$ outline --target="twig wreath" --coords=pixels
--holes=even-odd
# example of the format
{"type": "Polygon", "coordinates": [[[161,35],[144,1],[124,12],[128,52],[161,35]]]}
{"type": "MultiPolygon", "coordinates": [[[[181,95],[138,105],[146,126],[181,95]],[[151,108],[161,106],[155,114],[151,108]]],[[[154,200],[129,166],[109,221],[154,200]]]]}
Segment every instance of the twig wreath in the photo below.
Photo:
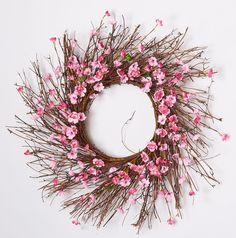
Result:
{"type": "Polygon", "coordinates": [[[34,156],[28,165],[39,173],[37,177],[43,182],[42,191],[42,197],[55,197],[67,192],[73,194],[63,202],[63,208],[71,208],[72,222],[77,225],[92,219],[98,227],[107,224],[116,213],[127,213],[132,206],[136,206],[138,216],[133,225],[140,229],[146,220],[150,227],[154,218],[160,219],[156,208],[157,200],[162,199],[166,202],[168,214],[167,220],[168,224],[174,224],[176,215],[172,210],[171,204],[175,205],[177,216],[181,216],[181,199],[183,195],[183,187],[188,188],[188,195],[193,197],[198,189],[191,175],[192,170],[196,172],[212,186],[219,182],[214,176],[213,171],[204,158],[208,152],[207,138],[202,130],[206,128],[214,131],[225,140],[229,138],[228,134],[219,132],[210,125],[215,120],[221,120],[210,113],[208,105],[211,98],[210,91],[187,87],[186,82],[205,77],[212,78],[215,71],[208,66],[208,60],[202,56],[205,48],[197,47],[185,49],[182,44],[186,33],[178,33],[172,32],[159,40],[155,37],[148,40],[156,28],[160,28],[163,24],[161,20],[156,20],[156,25],[149,33],[143,36],[139,32],[140,24],[132,32],[126,25],[123,17],[123,23],[119,26],[107,10],[99,26],[91,32],[87,47],[84,51],[74,37],[70,38],[66,32],[61,40],[54,37],[50,38],[55,50],[58,61],[56,65],[49,56],[48,61],[51,67],[51,72],[43,72],[38,61],[32,63],[32,70],[37,81],[37,88],[33,89],[25,74],[21,75],[22,84],[17,86],[18,91],[29,109],[28,114],[32,116],[34,122],[30,124],[16,115],[19,125],[8,130],[28,142],[25,154],[34,156]],[[131,84],[138,87],[148,95],[152,103],[155,115],[156,129],[152,139],[143,150],[127,157],[116,158],[106,155],[92,144],[86,132],[86,116],[90,106],[97,95],[105,88],[115,84],[131,84]],[[111,30],[105,22],[108,18],[111,30]]]}

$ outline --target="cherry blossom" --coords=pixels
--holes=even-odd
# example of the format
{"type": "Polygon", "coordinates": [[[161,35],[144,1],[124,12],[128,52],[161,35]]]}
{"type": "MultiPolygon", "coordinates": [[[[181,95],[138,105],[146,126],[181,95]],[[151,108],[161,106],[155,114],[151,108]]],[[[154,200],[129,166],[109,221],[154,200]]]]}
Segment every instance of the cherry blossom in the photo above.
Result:
{"type": "Polygon", "coordinates": [[[57,39],[56,37],[51,37],[49,40],[53,43],[55,43],[57,39]]]}
{"type": "Polygon", "coordinates": [[[136,62],[131,65],[130,66],[128,72],[128,76],[131,78],[135,78],[140,76],[140,69],[137,62],[136,62]]]}
{"type": "Polygon", "coordinates": [[[163,138],[164,137],[167,135],[167,131],[166,130],[162,128],[157,128],[159,129],[156,129],[155,133],[163,138]]]}
{"type": "Polygon", "coordinates": [[[104,87],[102,83],[98,83],[96,84],[95,84],[93,88],[94,88],[95,91],[100,92],[104,89],[104,87]]]}
{"type": "Polygon", "coordinates": [[[149,156],[147,155],[148,154],[143,151],[141,154],[142,161],[145,163],[147,163],[149,160],[149,156]]]}
{"type": "Polygon", "coordinates": [[[160,104],[158,108],[159,112],[162,114],[166,116],[170,113],[170,109],[164,104],[160,104]]]}
{"type": "Polygon", "coordinates": [[[182,67],[182,72],[184,73],[188,73],[189,71],[189,66],[187,64],[183,64],[182,67]]]}
{"type": "Polygon", "coordinates": [[[159,19],[156,19],[156,23],[157,25],[162,27],[163,25],[163,20],[159,19]]]}
{"type": "Polygon", "coordinates": [[[195,192],[191,190],[190,192],[189,190],[189,196],[194,196],[195,194],[195,192]]]}
{"type": "Polygon", "coordinates": [[[33,153],[29,151],[29,150],[28,148],[24,153],[24,155],[31,155],[33,153]]]}
{"type": "Polygon", "coordinates": [[[148,61],[148,62],[150,66],[154,67],[158,65],[157,59],[154,57],[150,57],[148,61]]]}
{"type": "Polygon", "coordinates": [[[164,92],[163,89],[159,89],[155,91],[154,96],[154,101],[157,102],[161,101],[164,96],[164,92]]]}
{"type": "Polygon", "coordinates": [[[214,74],[214,72],[212,68],[210,68],[207,73],[208,77],[212,78],[214,74]]]}
{"type": "Polygon", "coordinates": [[[229,140],[230,136],[226,133],[223,133],[221,137],[222,139],[222,141],[226,141],[229,140]]]}
{"type": "Polygon", "coordinates": [[[58,178],[54,178],[53,181],[54,186],[56,186],[60,183],[59,182],[58,178]]]}
{"type": "Polygon", "coordinates": [[[21,86],[20,85],[17,89],[17,90],[19,93],[23,93],[23,87],[21,86]]]}
{"type": "Polygon", "coordinates": [[[134,195],[137,191],[137,189],[133,187],[131,188],[130,188],[128,192],[130,195],[134,195]]]}
{"type": "Polygon", "coordinates": [[[157,145],[154,141],[150,141],[147,146],[148,150],[152,152],[153,152],[157,149],[157,145]]]}
{"type": "Polygon", "coordinates": [[[162,114],[158,116],[158,123],[161,123],[159,124],[164,125],[166,121],[167,117],[166,119],[166,115],[162,114]]]}
{"type": "Polygon", "coordinates": [[[176,102],[176,97],[172,95],[168,95],[165,100],[166,105],[170,107],[174,107],[173,106],[176,102]]]}
{"type": "Polygon", "coordinates": [[[55,160],[51,160],[49,165],[51,169],[55,170],[57,166],[57,162],[55,160]]]}
{"type": "Polygon", "coordinates": [[[77,140],[73,139],[70,143],[72,149],[77,149],[79,145],[79,142],[77,140]]]}
{"type": "Polygon", "coordinates": [[[171,216],[167,221],[168,224],[171,225],[175,224],[175,221],[171,216]]]}
{"type": "Polygon", "coordinates": [[[46,73],[43,77],[44,80],[47,81],[53,80],[52,79],[52,75],[50,73],[46,73]]]}
{"type": "Polygon", "coordinates": [[[104,166],[105,165],[103,160],[95,158],[93,159],[93,163],[96,167],[100,168],[104,166]]]}
{"type": "Polygon", "coordinates": [[[67,155],[68,158],[73,160],[76,159],[77,159],[77,153],[76,153],[72,151],[70,152],[68,152],[67,155]]]}
{"type": "Polygon", "coordinates": [[[145,48],[144,46],[145,45],[141,43],[138,45],[138,49],[140,53],[143,53],[145,48]]]}
{"type": "Polygon", "coordinates": [[[144,176],[140,176],[138,184],[142,187],[140,188],[145,188],[149,186],[150,182],[149,179],[145,178],[144,176]]]}
{"type": "Polygon", "coordinates": [[[72,139],[76,136],[77,132],[77,128],[74,126],[70,126],[72,127],[66,127],[66,128],[65,132],[67,137],[69,138],[67,139],[72,139]]]}

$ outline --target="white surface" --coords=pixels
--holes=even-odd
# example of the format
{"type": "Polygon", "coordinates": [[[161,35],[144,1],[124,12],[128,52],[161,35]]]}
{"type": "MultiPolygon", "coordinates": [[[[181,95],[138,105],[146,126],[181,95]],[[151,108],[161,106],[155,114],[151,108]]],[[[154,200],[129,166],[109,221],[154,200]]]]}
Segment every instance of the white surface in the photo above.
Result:
{"type": "Polygon", "coordinates": [[[216,173],[223,183],[212,190],[199,178],[200,193],[196,196],[194,207],[190,202],[186,203],[183,212],[183,218],[173,228],[166,225],[165,216],[162,223],[156,223],[152,230],[145,229],[140,233],[140,237],[171,237],[180,238],[219,237],[235,238],[235,213],[236,209],[235,194],[236,162],[234,153],[235,149],[235,106],[236,102],[235,81],[236,26],[235,1],[231,0],[219,1],[208,1],[204,0],[192,1],[187,0],[143,1],[112,0],[100,1],[57,0],[53,1],[40,0],[40,1],[27,0],[15,1],[9,0],[0,2],[0,27],[1,31],[0,48],[1,65],[0,69],[1,85],[0,103],[1,113],[1,132],[0,136],[1,154],[0,183],[1,192],[0,203],[0,237],[8,238],[67,237],[73,238],[78,237],[136,237],[135,230],[127,223],[122,227],[118,221],[111,222],[105,229],[98,230],[88,225],[79,228],[71,225],[67,212],[58,212],[60,206],[56,204],[49,208],[49,203],[41,203],[40,192],[35,189],[40,185],[35,181],[28,178],[33,172],[26,167],[23,151],[20,147],[23,143],[19,139],[9,135],[4,125],[14,125],[14,114],[21,114],[25,113],[25,107],[17,94],[13,85],[18,79],[17,72],[28,66],[30,59],[34,59],[36,52],[40,56],[46,56],[52,51],[48,38],[52,36],[59,36],[66,30],[79,32],[79,38],[83,43],[91,26],[91,20],[96,25],[106,9],[111,9],[118,16],[124,14],[128,24],[135,25],[139,23],[143,23],[143,30],[147,32],[153,25],[155,18],[162,18],[165,26],[162,34],[173,28],[184,30],[186,26],[190,27],[187,44],[209,45],[207,54],[212,60],[212,64],[219,71],[213,90],[215,101],[212,109],[216,115],[224,116],[224,123],[215,125],[231,135],[231,140],[223,144],[218,137],[213,142],[212,154],[220,153],[222,155],[211,161],[216,173]]]}
{"type": "Polygon", "coordinates": [[[138,87],[131,85],[116,85],[104,90],[94,101],[89,111],[87,123],[88,133],[92,141],[96,146],[99,149],[109,155],[115,157],[120,157],[127,156],[140,151],[146,147],[148,143],[152,138],[155,132],[155,118],[151,100],[149,98],[146,93],[142,92],[138,87]]]}

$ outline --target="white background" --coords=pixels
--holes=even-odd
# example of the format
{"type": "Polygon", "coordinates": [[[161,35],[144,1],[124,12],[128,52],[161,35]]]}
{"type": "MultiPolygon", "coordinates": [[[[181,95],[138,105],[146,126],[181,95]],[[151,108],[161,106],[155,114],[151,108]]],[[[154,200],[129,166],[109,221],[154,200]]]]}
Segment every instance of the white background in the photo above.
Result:
{"type": "MultiPolygon", "coordinates": [[[[0,75],[1,79],[0,88],[0,120],[1,128],[0,140],[1,156],[0,179],[0,237],[9,238],[68,237],[72,238],[79,237],[136,237],[136,231],[127,223],[122,227],[119,218],[109,224],[106,228],[98,230],[89,224],[78,227],[72,226],[67,212],[58,212],[59,208],[57,202],[50,207],[48,202],[42,203],[40,196],[39,185],[36,180],[28,179],[33,172],[25,166],[26,159],[23,155],[22,141],[8,134],[5,125],[14,125],[14,114],[23,115],[25,108],[13,85],[18,79],[17,73],[29,67],[29,60],[34,60],[36,52],[40,57],[47,56],[52,50],[51,45],[48,40],[50,36],[61,36],[66,29],[71,32],[75,31],[83,44],[91,27],[91,21],[96,25],[106,9],[110,9],[119,17],[122,13],[126,17],[127,23],[133,26],[139,23],[143,24],[143,30],[147,32],[153,25],[156,18],[163,19],[164,25],[163,34],[174,28],[184,30],[188,25],[190,28],[187,40],[187,45],[208,45],[207,55],[211,58],[213,66],[219,73],[215,79],[213,90],[215,100],[212,108],[215,114],[224,117],[224,123],[216,124],[217,128],[227,132],[231,135],[231,140],[223,144],[218,137],[214,137],[212,153],[221,155],[210,162],[222,183],[214,189],[209,188],[200,178],[198,183],[200,190],[195,199],[194,207],[191,202],[186,202],[183,211],[183,220],[179,220],[175,226],[171,227],[167,225],[165,215],[162,223],[155,223],[152,230],[144,228],[139,237],[173,237],[177,238],[222,237],[235,238],[235,214],[236,210],[235,193],[236,166],[235,151],[235,105],[236,101],[235,86],[236,21],[235,6],[235,1],[231,0],[218,1],[200,0],[196,1],[184,0],[173,1],[167,0],[139,1],[115,0],[89,1],[69,0],[59,1],[9,0],[0,2],[0,75]]],[[[133,113],[132,109],[127,118],[133,113]]],[[[128,94],[123,95],[128,98],[128,94]]]]}

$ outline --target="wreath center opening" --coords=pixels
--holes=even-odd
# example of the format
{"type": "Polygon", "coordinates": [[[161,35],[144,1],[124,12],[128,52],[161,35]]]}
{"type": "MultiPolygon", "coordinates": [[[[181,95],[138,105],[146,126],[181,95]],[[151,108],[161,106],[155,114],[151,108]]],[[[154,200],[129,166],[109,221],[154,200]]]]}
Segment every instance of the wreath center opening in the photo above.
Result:
{"type": "Polygon", "coordinates": [[[153,106],[149,96],[138,87],[130,84],[124,85],[113,85],[108,88],[105,88],[95,99],[91,105],[87,115],[86,126],[87,134],[90,140],[98,150],[109,156],[116,157],[126,157],[141,151],[146,147],[148,142],[152,139],[155,131],[155,118],[153,106]]]}

